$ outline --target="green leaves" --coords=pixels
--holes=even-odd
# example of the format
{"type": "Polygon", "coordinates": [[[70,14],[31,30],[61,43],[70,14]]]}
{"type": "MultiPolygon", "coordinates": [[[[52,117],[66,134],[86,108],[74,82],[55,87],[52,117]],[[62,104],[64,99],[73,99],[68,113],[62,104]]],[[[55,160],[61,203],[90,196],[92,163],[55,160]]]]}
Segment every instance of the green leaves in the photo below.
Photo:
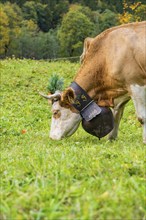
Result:
{"type": "MultiPolygon", "coordinates": [[[[61,26],[58,32],[58,36],[61,46],[62,53],[66,55],[67,56],[75,56],[82,53],[82,44],[80,44],[81,41],[82,43],[87,36],[92,36],[95,26],[93,22],[91,20],[83,11],[84,7],[86,10],[86,7],[77,6],[72,8],[69,11],[63,18],[61,26]]],[[[89,10],[90,11],[90,15],[93,13],[89,10]]]]}
{"type": "Polygon", "coordinates": [[[56,93],[54,92],[58,90],[61,91],[63,90],[64,81],[63,78],[60,78],[59,75],[58,75],[55,73],[54,73],[49,80],[49,83],[47,87],[48,90],[51,94],[56,93]]]}

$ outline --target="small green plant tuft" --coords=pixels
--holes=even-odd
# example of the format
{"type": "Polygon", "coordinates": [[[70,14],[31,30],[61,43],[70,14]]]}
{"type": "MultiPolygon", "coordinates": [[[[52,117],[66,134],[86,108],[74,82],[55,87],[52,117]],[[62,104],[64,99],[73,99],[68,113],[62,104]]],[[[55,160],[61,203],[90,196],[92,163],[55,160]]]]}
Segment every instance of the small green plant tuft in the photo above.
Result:
{"type": "Polygon", "coordinates": [[[54,93],[56,93],[54,92],[58,90],[61,91],[63,90],[64,83],[64,79],[59,77],[59,75],[55,73],[53,74],[52,75],[49,80],[49,83],[47,87],[48,91],[53,94],[54,93]]]}

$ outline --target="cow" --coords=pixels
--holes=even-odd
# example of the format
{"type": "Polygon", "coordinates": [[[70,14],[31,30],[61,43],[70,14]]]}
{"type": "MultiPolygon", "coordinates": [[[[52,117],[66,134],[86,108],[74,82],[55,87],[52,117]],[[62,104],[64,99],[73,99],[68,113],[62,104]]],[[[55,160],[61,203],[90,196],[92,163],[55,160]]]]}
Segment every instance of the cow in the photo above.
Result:
{"type": "MultiPolygon", "coordinates": [[[[90,45],[82,60],[82,63],[73,80],[77,84],[87,93],[89,97],[101,107],[108,107],[112,109],[114,118],[114,128],[109,134],[108,139],[112,140],[117,138],[119,125],[121,120],[126,103],[131,99],[133,100],[138,119],[143,127],[143,143],[146,143],[146,21],[141,22],[136,22],[114,27],[106,30],[91,40],[90,45]]],[[[50,133],[50,138],[57,140],[70,136],[76,131],[82,119],[80,112],[75,108],[76,94],[74,90],[70,85],[63,91],[57,91],[53,94],[49,95],[40,94],[44,97],[52,101],[52,119],[50,133]]]]}

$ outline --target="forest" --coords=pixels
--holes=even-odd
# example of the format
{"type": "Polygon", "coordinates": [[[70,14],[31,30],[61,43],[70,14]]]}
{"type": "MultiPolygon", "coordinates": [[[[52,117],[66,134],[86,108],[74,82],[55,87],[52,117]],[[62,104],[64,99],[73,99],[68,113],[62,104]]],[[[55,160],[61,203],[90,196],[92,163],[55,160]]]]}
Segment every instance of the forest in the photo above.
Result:
{"type": "Polygon", "coordinates": [[[132,0],[58,0],[38,0],[34,1],[18,0],[0,0],[0,57],[1,59],[9,57],[39,59],[55,59],[65,57],[74,57],[79,56],[82,52],[83,44],[85,37],[94,37],[106,29],[118,25],[131,22],[146,20],[146,7],[145,0],[138,1],[132,0]]]}

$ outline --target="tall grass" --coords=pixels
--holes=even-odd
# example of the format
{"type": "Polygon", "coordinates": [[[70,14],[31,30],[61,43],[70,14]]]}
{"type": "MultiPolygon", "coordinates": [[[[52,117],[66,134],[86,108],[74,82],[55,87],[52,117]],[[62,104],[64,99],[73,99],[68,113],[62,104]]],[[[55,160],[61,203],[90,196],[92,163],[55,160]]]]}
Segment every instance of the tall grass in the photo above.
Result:
{"type": "Polygon", "coordinates": [[[1,211],[0,218],[3,220],[62,220],[78,219],[85,220],[105,219],[114,220],[144,220],[146,213],[145,209],[146,201],[145,174],[145,153],[144,146],[142,142],[142,128],[136,118],[135,111],[132,102],[128,103],[120,126],[118,139],[114,142],[109,142],[106,137],[100,140],[88,134],[80,127],[76,133],[71,137],[67,139],[59,141],[51,141],[48,136],[51,119],[51,106],[48,106],[47,101],[41,98],[38,94],[39,91],[47,92],[48,78],[53,73],[57,73],[64,77],[66,87],[72,80],[79,67],[79,64],[64,62],[58,62],[50,63],[45,61],[25,60],[11,60],[4,60],[0,62],[1,76],[1,123],[2,127],[1,134],[1,177],[0,181],[1,191],[1,211]]]}

